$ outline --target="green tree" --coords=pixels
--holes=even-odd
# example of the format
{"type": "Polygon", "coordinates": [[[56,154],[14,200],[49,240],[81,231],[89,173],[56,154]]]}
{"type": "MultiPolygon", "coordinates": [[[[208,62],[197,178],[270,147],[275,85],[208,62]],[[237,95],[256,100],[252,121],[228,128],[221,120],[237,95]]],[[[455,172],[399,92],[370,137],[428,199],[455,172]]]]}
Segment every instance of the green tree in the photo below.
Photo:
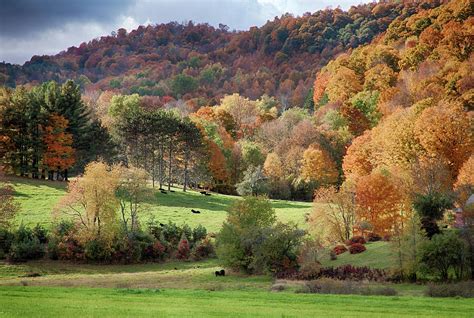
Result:
{"type": "Polygon", "coordinates": [[[260,195],[266,193],[268,189],[267,184],[267,179],[263,171],[262,166],[249,166],[249,168],[245,171],[243,179],[240,183],[236,184],[237,190],[238,193],[243,196],[248,195],[254,195],[252,196],[260,195]]]}

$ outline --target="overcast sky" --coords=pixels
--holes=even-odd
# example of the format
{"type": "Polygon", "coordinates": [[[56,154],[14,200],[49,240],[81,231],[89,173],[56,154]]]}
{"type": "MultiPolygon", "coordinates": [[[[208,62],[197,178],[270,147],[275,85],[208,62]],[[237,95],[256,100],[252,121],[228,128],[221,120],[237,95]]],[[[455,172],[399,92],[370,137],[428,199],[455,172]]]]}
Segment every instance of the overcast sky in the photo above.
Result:
{"type": "Polygon", "coordinates": [[[312,12],[329,7],[341,7],[346,10],[352,5],[370,1],[364,0],[204,0],[2,0],[0,7],[0,61],[22,64],[34,55],[48,55],[55,54],[72,46],[77,46],[81,43],[103,35],[107,35],[121,27],[125,28],[129,31],[134,29],[141,25],[164,23],[172,21],[182,22],[191,20],[197,22],[207,22],[215,26],[221,23],[228,25],[230,29],[245,30],[252,26],[261,26],[268,20],[287,12],[300,15],[306,12],[312,12]]]}

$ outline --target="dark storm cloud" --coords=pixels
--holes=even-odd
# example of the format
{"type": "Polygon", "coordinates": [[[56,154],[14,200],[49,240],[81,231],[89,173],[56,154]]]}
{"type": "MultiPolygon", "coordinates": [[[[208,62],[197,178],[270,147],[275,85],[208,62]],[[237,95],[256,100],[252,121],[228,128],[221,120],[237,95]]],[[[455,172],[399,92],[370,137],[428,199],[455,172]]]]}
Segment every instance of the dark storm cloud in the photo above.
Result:
{"type": "Polygon", "coordinates": [[[11,37],[19,35],[24,36],[39,32],[43,30],[62,26],[64,23],[78,22],[101,21],[106,22],[115,19],[118,13],[128,8],[133,2],[126,0],[72,0],[68,1],[60,0],[5,0],[1,2],[0,11],[0,34],[11,37]]]}

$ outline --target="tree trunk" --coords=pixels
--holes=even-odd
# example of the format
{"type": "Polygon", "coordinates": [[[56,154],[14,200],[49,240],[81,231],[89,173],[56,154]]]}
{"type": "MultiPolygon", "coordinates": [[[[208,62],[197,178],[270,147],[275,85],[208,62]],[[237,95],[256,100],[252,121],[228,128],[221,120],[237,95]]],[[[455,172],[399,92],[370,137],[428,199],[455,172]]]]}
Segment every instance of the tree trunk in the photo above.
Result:
{"type": "Polygon", "coordinates": [[[172,165],[172,140],[170,136],[169,143],[169,157],[168,174],[168,191],[172,190],[171,189],[172,165]]]}
{"type": "Polygon", "coordinates": [[[184,162],[184,174],[183,187],[183,191],[186,192],[187,188],[188,173],[188,169],[189,151],[189,147],[186,146],[184,162]]]}
{"type": "Polygon", "coordinates": [[[159,166],[159,183],[160,189],[163,189],[163,171],[164,166],[163,162],[164,158],[164,149],[163,144],[161,141],[159,147],[160,151],[159,166]]]}

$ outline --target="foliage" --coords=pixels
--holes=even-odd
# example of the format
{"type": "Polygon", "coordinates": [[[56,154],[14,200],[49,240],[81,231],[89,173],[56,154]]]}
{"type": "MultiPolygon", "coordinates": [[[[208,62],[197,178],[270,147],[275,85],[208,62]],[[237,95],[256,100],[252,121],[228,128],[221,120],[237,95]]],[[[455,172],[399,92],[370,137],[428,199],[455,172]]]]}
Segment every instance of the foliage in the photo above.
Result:
{"type": "Polygon", "coordinates": [[[336,255],[339,255],[347,251],[347,250],[346,246],[342,245],[338,245],[334,247],[333,250],[336,255]]]}
{"type": "Polygon", "coordinates": [[[445,210],[453,206],[453,201],[451,197],[442,193],[437,192],[433,192],[426,195],[418,194],[415,198],[413,202],[413,207],[418,213],[421,219],[421,223],[422,227],[426,232],[429,238],[436,234],[440,232],[436,222],[442,218],[445,210]]]}
{"type": "Polygon", "coordinates": [[[354,282],[348,281],[342,281],[329,278],[320,278],[320,279],[307,282],[302,289],[298,290],[298,292],[307,293],[334,294],[350,294],[373,295],[393,296],[397,295],[397,291],[390,287],[378,287],[374,288],[366,287],[362,287],[358,284],[354,284],[354,282]]]}
{"type": "Polygon", "coordinates": [[[440,234],[436,234],[427,242],[422,247],[420,253],[420,260],[422,268],[425,272],[435,275],[438,278],[445,281],[451,276],[456,279],[462,279],[464,276],[466,257],[466,248],[465,244],[454,231],[450,231],[440,234]]]}
{"type": "Polygon", "coordinates": [[[227,219],[217,237],[216,243],[217,247],[217,255],[224,265],[247,272],[253,273],[265,272],[276,273],[296,266],[296,254],[304,232],[291,225],[279,223],[275,224],[275,213],[267,199],[263,197],[253,197],[246,197],[241,201],[236,202],[229,211],[227,219]]]}
{"type": "Polygon", "coordinates": [[[474,282],[470,281],[466,281],[464,282],[453,283],[441,284],[428,284],[427,288],[425,292],[426,295],[432,297],[457,297],[474,298],[474,282]]]}
{"type": "Polygon", "coordinates": [[[355,196],[346,182],[338,191],[335,187],[321,188],[316,191],[314,202],[315,202],[313,211],[310,217],[310,223],[315,231],[319,229],[328,231],[324,235],[330,240],[344,242],[349,239],[353,232],[355,221],[355,196]]]}
{"type": "Polygon", "coordinates": [[[366,244],[366,241],[364,237],[362,236],[353,236],[353,237],[346,241],[346,245],[350,245],[349,246],[357,243],[360,244],[366,244]]]}
{"type": "Polygon", "coordinates": [[[236,184],[238,194],[244,196],[252,195],[255,196],[265,194],[267,190],[266,178],[264,174],[261,166],[256,167],[250,166],[246,171],[243,178],[242,182],[236,184]]]}
{"type": "Polygon", "coordinates": [[[359,243],[354,243],[349,246],[349,250],[350,254],[358,254],[363,252],[366,251],[366,247],[363,244],[359,243]]]}

